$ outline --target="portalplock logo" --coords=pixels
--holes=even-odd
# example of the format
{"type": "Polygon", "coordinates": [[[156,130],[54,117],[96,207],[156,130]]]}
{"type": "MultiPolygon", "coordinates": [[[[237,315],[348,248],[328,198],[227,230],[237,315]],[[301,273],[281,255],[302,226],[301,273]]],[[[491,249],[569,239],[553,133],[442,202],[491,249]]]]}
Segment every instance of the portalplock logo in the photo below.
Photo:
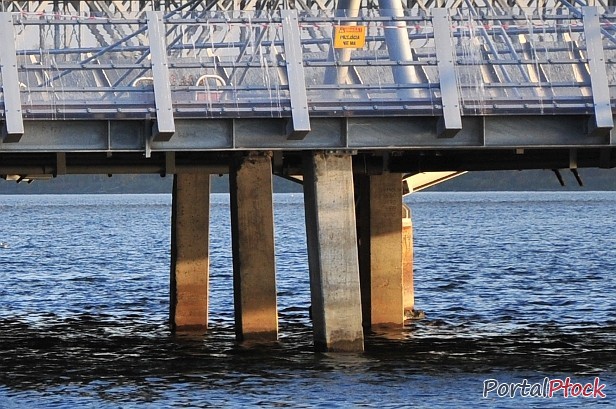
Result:
{"type": "Polygon", "coordinates": [[[502,383],[495,379],[488,379],[483,382],[483,397],[496,396],[500,398],[507,397],[511,398],[518,397],[551,398],[562,395],[565,398],[579,398],[577,397],[600,399],[606,398],[606,393],[604,392],[605,384],[602,384],[599,377],[595,377],[593,382],[583,383],[573,382],[569,376],[564,379],[552,379],[545,377],[542,382],[534,383],[530,383],[527,379],[523,379],[521,383],[502,383]]]}

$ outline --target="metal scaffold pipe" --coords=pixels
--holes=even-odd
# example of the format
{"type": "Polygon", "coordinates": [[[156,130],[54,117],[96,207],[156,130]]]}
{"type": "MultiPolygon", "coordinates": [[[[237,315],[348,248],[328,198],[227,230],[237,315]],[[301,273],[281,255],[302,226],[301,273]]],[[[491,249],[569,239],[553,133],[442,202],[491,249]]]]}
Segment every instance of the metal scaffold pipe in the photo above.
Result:
{"type": "MultiPolygon", "coordinates": [[[[396,62],[408,62],[413,61],[413,56],[409,40],[407,24],[405,21],[392,21],[385,23],[385,29],[384,33],[390,60],[396,62]]],[[[421,82],[414,66],[404,65],[392,67],[393,74],[395,81],[399,84],[411,84],[421,82]]],[[[404,11],[402,4],[399,0],[379,0],[380,15],[388,17],[404,17],[404,11]]],[[[413,93],[413,90],[405,90],[403,94],[413,93]]]]}
{"type": "MultiPolygon", "coordinates": [[[[335,67],[337,66],[331,66],[326,69],[324,79],[324,84],[347,84],[349,67],[345,66],[335,67]]],[[[340,0],[335,11],[335,17],[358,17],[361,4],[361,0],[340,0]]],[[[328,59],[330,61],[347,62],[351,60],[352,49],[345,48],[343,49],[333,49],[333,39],[330,48],[328,59]]],[[[356,23],[346,23],[350,25],[356,25],[356,23]]]]}

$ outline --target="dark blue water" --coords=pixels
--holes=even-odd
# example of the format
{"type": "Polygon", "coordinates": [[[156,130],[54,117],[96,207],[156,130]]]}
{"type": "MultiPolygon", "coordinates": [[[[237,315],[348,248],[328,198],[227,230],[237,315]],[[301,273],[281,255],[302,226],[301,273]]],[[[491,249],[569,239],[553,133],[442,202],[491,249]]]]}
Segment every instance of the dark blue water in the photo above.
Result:
{"type": "Polygon", "coordinates": [[[211,331],[202,337],[172,336],[167,329],[168,309],[170,195],[0,196],[0,240],[10,247],[0,249],[0,408],[47,407],[140,407],[275,406],[456,407],[476,405],[506,407],[583,406],[590,404],[616,406],[616,193],[422,193],[411,196],[415,235],[416,305],[426,311],[427,318],[390,333],[367,334],[365,354],[326,354],[313,352],[311,326],[308,316],[309,296],[302,195],[277,195],[275,199],[280,329],[280,343],[252,350],[234,343],[232,277],[228,196],[215,194],[212,201],[211,252],[211,331]],[[606,399],[558,399],[482,397],[484,379],[493,378],[501,382],[541,382],[545,376],[555,379],[569,376],[576,382],[590,382],[597,376],[605,386],[606,399]]]}

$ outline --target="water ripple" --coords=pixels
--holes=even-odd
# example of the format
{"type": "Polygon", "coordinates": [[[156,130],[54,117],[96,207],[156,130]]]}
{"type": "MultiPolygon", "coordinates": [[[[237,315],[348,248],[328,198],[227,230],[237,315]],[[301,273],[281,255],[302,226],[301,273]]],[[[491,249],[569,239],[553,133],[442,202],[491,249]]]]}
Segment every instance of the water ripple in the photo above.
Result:
{"type": "MultiPolygon", "coordinates": [[[[11,244],[0,253],[0,407],[166,407],[256,406],[297,407],[401,407],[410,405],[429,407],[478,405],[512,407],[521,402],[481,400],[481,387],[486,376],[519,382],[524,378],[540,380],[545,376],[573,376],[584,380],[599,375],[611,391],[616,390],[616,298],[616,241],[610,221],[616,207],[616,193],[555,194],[422,194],[411,197],[415,234],[416,306],[426,311],[426,320],[408,322],[402,330],[368,332],[365,354],[321,354],[313,351],[307,259],[301,195],[275,195],[280,342],[263,346],[236,345],[234,338],[229,208],[227,195],[212,196],[210,330],[206,334],[172,335],[168,329],[168,305],[170,202],[169,195],[115,196],[0,196],[0,206],[6,216],[0,222],[1,241],[11,244]]],[[[527,400],[528,407],[544,407],[545,401],[527,400]]],[[[559,400],[560,406],[580,405],[584,402],[559,400]]]]}

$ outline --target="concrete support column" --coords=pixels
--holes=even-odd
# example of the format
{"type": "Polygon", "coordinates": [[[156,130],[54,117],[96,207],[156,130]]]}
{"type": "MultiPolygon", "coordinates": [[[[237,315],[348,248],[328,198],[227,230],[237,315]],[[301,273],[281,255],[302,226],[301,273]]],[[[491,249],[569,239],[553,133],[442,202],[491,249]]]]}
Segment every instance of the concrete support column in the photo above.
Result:
{"type": "Polygon", "coordinates": [[[320,350],[335,351],[363,351],[363,335],[355,215],[352,159],[350,155],[313,152],[304,156],[304,184],[306,224],[315,348],[320,350]]]}
{"type": "Polygon", "coordinates": [[[360,176],[358,180],[360,201],[358,215],[360,238],[360,271],[362,291],[362,307],[365,328],[380,326],[402,326],[404,322],[403,285],[403,266],[402,201],[402,176],[397,173],[386,173],[381,175],[369,176],[360,176]]]}
{"type": "Polygon", "coordinates": [[[209,239],[209,213],[210,175],[206,173],[197,173],[185,174],[174,175],[172,204],[170,301],[170,321],[172,330],[206,330],[208,322],[209,239]]]}
{"type": "Polygon", "coordinates": [[[238,341],[256,340],[261,341],[276,341],[278,333],[277,303],[276,294],[274,232],[272,186],[272,168],[270,155],[256,153],[236,159],[231,171],[230,178],[232,238],[236,334],[238,341]]]}
{"type": "Polygon", "coordinates": [[[403,288],[403,302],[405,315],[412,315],[412,311],[414,310],[414,286],[413,263],[414,248],[413,245],[413,230],[412,219],[409,213],[408,217],[404,217],[402,220],[403,225],[402,238],[402,254],[403,288]]]}

